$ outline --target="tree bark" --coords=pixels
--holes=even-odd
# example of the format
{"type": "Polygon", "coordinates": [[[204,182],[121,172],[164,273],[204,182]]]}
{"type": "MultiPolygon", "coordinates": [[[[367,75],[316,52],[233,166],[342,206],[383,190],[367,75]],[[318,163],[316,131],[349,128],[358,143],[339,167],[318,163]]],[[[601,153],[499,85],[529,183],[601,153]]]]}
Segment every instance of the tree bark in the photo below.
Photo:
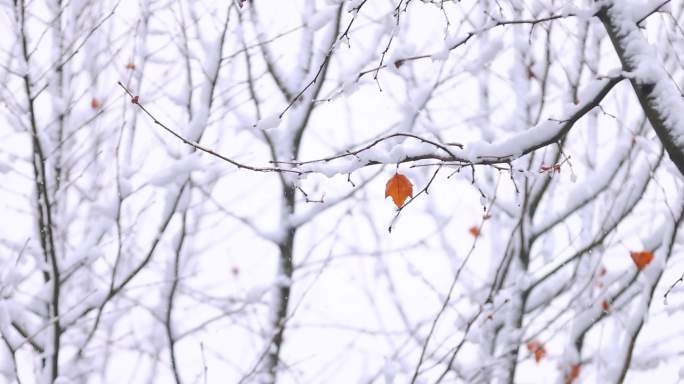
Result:
{"type": "Polygon", "coordinates": [[[623,70],[630,73],[629,79],[645,115],[662,143],[670,158],[684,176],[684,115],[677,116],[678,112],[684,110],[684,101],[680,93],[657,57],[655,51],[648,43],[639,29],[637,22],[621,12],[620,8],[629,6],[615,2],[600,9],[597,15],[603,24],[622,64],[623,70]]]}

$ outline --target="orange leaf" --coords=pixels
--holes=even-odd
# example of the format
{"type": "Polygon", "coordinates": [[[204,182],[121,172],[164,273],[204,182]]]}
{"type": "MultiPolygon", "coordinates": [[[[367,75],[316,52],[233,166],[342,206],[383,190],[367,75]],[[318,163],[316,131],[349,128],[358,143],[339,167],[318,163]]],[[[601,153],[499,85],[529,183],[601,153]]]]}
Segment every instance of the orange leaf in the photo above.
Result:
{"type": "Polygon", "coordinates": [[[638,269],[639,270],[643,270],[652,260],[654,256],[652,252],[646,251],[640,252],[630,252],[630,256],[638,269]]]}
{"type": "Polygon", "coordinates": [[[92,109],[96,109],[100,108],[101,105],[97,98],[92,98],[90,105],[92,109]]]}
{"type": "Polygon", "coordinates": [[[468,231],[474,237],[478,237],[480,234],[480,229],[476,226],[471,226],[468,231]]]}
{"type": "Polygon", "coordinates": [[[126,69],[133,70],[136,68],[135,64],[131,62],[130,62],[126,65],[126,69]]]}
{"type": "Polygon", "coordinates": [[[601,304],[602,305],[602,309],[606,312],[608,311],[610,306],[609,305],[608,301],[607,300],[603,300],[601,304]]]}
{"type": "Polygon", "coordinates": [[[546,356],[546,351],[542,344],[537,341],[531,341],[527,343],[527,348],[530,352],[534,354],[535,361],[538,363],[546,356]]]}
{"type": "Polygon", "coordinates": [[[386,185],[385,198],[391,196],[395,204],[399,208],[401,208],[408,197],[413,197],[413,187],[411,183],[407,177],[398,173],[394,173],[396,174],[388,181],[386,185]]]}
{"type": "Polygon", "coordinates": [[[571,366],[570,370],[565,378],[565,384],[571,384],[579,377],[580,371],[580,365],[581,364],[577,363],[571,366]]]}

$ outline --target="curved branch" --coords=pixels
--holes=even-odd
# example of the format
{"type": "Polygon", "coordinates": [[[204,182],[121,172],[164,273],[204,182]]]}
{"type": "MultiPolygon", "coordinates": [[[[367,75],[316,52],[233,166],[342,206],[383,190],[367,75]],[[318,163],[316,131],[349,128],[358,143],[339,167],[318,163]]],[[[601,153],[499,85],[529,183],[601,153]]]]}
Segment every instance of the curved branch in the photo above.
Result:
{"type": "Polygon", "coordinates": [[[576,122],[599,104],[613,87],[625,78],[619,77],[599,79],[585,89],[580,103],[569,108],[561,119],[549,119],[529,129],[495,143],[475,142],[464,145],[458,144],[438,143],[415,135],[403,133],[396,133],[380,138],[369,144],[359,149],[341,154],[315,160],[285,163],[299,167],[302,173],[312,172],[331,173],[325,166],[331,161],[351,157],[359,160],[333,171],[340,173],[346,173],[365,166],[381,164],[393,164],[432,159],[444,162],[453,162],[465,165],[487,165],[511,163],[512,161],[536,150],[558,141],[570,131],[576,122]],[[401,156],[393,156],[381,151],[371,151],[377,144],[388,139],[399,136],[412,137],[436,148],[438,151],[399,145],[394,148],[401,156]],[[460,149],[447,149],[449,145],[460,147],[460,149]]]}

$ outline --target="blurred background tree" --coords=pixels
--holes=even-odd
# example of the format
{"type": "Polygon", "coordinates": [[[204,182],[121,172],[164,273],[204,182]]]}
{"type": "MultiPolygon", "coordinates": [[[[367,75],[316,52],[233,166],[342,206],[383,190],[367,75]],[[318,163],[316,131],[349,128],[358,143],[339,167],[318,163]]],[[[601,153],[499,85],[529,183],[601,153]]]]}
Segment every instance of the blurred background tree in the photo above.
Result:
{"type": "Polygon", "coordinates": [[[679,1],[606,1],[272,0],[192,1],[158,0],[1,1],[0,78],[0,205],[0,381],[11,383],[177,382],[307,383],[572,382],[676,381],[682,361],[682,181],[684,137],[681,60],[683,4],[679,1]],[[412,197],[402,204],[383,199],[387,184],[399,172],[412,186],[412,197]]]}

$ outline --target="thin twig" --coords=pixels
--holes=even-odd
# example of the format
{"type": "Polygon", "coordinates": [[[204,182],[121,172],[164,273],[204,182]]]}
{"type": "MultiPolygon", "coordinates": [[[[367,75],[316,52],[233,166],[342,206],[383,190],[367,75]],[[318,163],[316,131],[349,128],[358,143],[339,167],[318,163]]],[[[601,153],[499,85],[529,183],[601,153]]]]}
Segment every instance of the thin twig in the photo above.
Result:
{"type": "Polygon", "coordinates": [[[118,80],[117,84],[131,97],[131,102],[139,107],[154,123],[173,135],[184,143],[196,149],[211,155],[229,163],[241,169],[263,172],[287,172],[297,174],[308,173],[294,169],[289,169],[274,167],[257,167],[242,163],[220,154],[213,150],[203,146],[198,143],[188,139],[173,130],[159,120],[140,103],[139,96],[135,95],[122,83],[118,80]]]}

